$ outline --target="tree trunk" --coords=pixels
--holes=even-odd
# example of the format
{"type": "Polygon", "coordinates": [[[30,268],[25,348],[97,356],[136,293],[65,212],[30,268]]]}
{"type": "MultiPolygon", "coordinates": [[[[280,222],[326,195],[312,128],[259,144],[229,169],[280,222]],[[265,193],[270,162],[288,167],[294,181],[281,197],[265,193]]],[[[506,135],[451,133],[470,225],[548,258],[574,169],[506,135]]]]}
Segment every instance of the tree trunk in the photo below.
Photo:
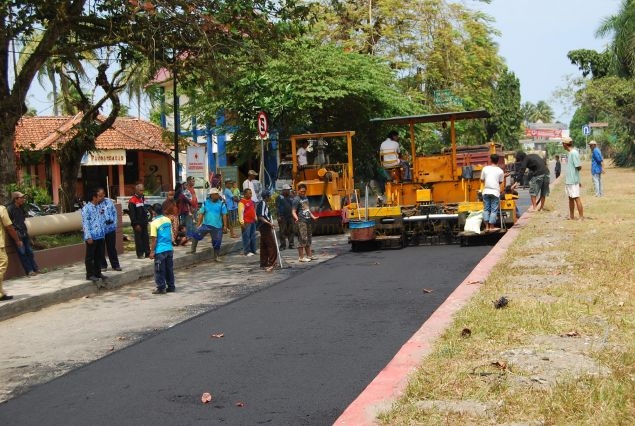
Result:
{"type": "Polygon", "coordinates": [[[4,205],[10,201],[10,195],[7,190],[7,185],[17,181],[16,170],[16,161],[14,145],[15,129],[18,119],[15,119],[13,114],[6,114],[0,114],[0,203],[4,205]]]}
{"type": "Polygon", "coordinates": [[[61,168],[61,187],[59,204],[61,213],[73,212],[75,201],[81,194],[76,194],[77,180],[77,176],[81,166],[80,165],[81,157],[77,161],[65,163],[61,168]]]}

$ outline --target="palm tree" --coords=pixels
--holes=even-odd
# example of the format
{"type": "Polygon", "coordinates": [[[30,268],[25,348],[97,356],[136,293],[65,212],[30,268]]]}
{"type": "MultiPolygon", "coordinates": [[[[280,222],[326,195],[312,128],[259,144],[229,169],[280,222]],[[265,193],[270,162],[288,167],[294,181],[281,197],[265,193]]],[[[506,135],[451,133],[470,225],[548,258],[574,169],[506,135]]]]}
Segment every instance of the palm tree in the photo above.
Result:
{"type": "Polygon", "coordinates": [[[612,34],[613,38],[612,42],[609,48],[611,55],[611,64],[612,72],[618,76],[627,78],[635,76],[635,1],[631,0],[623,0],[617,14],[605,18],[596,32],[596,36],[603,37],[612,34]]]}
{"type": "MultiPolygon", "coordinates": [[[[46,87],[46,78],[50,82],[52,89],[53,113],[55,116],[59,115],[61,106],[61,113],[67,115],[74,115],[77,111],[72,100],[76,97],[66,79],[59,77],[69,72],[74,72],[84,80],[88,78],[82,61],[76,58],[66,58],[51,56],[44,63],[38,74],[37,79],[41,86],[46,87]],[[60,79],[58,87],[58,78],[60,79]]],[[[41,31],[36,33],[22,46],[16,66],[18,71],[23,66],[31,52],[34,52],[36,46],[40,43],[43,33],[41,31]]],[[[96,56],[94,52],[83,52],[84,59],[90,62],[94,62],[96,56]]]]}
{"type": "Polygon", "coordinates": [[[551,107],[544,101],[540,101],[535,105],[535,109],[532,114],[531,118],[533,122],[541,121],[544,123],[548,123],[552,122],[554,117],[554,113],[551,107]]]}
{"type": "Polygon", "coordinates": [[[132,67],[127,70],[126,75],[127,82],[126,87],[126,93],[129,100],[135,99],[137,106],[137,118],[141,119],[141,102],[145,92],[146,87],[151,80],[154,70],[150,61],[146,58],[141,62],[132,67]]]}
{"type": "Polygon", "coordinates": [[[536,109],[536,107],[533,103],[529,102],[524,102],[521,106],[521,112],[523,120],[526,126],[529,122],[531,122],[536,109]]]}

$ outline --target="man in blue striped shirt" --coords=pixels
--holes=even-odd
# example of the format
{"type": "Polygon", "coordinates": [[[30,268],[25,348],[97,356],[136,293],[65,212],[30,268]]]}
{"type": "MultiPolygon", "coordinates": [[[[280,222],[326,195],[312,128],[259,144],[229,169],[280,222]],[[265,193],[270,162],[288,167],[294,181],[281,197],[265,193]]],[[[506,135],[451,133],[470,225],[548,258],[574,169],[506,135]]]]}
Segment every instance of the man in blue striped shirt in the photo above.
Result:
{"type": "Polygon", "coordinates": [[[85,257],[86,279],[95,282],[107,278],[101,274],[101,261],[104,256],[105,240],[105,227],[103,206],[100,205],[100,200],[97,190],[90,190],[89,195],[90,201],[83,207],[81,212],[84,238],[86,249],[85,257]]]}
{"type": "MultiPolygon", "coordinates": [[[[103,188],[98,188],[98,195],[100,199],[100,206],[103,206],[105,230],[105,252],[108,256],[112,270],[121,271],[121,269],[116,248],[116,234],[118,223],[118,217],[116,208],[112,199],[108,198],[103,188]]],[[[106,270],[108,265],[104,254],[104,256],[101,261],[101,269],[106,270]]]]}

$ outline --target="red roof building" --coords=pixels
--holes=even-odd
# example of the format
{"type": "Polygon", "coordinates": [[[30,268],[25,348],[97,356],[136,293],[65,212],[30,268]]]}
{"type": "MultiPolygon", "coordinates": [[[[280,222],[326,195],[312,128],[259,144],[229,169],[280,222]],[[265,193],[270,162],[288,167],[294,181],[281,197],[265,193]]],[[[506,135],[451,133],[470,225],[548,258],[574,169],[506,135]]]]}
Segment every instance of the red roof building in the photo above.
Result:
{"type": "MultiPolygon", "coordinates": [[[[111,197],[131,195],[136,182],[143,182],[147,189],[156,193],[166,191],[173,186],[174,179],[171,152],[171,138],[160,126],[135,118],[121,117],[116,119],[112,127],[96,138],[97,152],[88,154],[82,162],[81,174],[78,178],[77,196],[83,197],[85,188],[106,187],[111,197]]],[[[30,180],[32,184],[50,188],[54,203],[59,203],[58,191],[52,189],[61,187],[59,164],[56,159],[55,152],[60,146],[72,138],[74,126],[78,124],[82,116],[79,114],[75,116],[23,117],[16,128],[14,144],[18,159],[18,171],[20,181],[30,180]]]]}

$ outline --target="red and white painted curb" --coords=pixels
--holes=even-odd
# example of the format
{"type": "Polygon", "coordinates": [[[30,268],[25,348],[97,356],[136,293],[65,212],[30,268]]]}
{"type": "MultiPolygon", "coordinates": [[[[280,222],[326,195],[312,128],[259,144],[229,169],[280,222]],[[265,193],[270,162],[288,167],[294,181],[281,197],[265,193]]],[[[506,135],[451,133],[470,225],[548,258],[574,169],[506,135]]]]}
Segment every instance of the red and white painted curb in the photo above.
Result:
{"type": "Polygon", "coordinates": [[[467,277],[409,340],[405,343],[394,357],[363,391],[346,409],[333,425],[340,426],[347,426],[372,425],[376,424],[376,417],[380,412],[390,409],[393,403],[403,395],[410,377],[421,364],[424,357],[431,353],[435,341],[445,330],[452,323],[454,314],[464,307],[474,294],[480,289],[480,285],[486,280],[493,268],[503,257],[510,246],[518,236],[521,230],[534,213],[528,211],[523,214],[515,224],[477,265],[467,277]]]}

